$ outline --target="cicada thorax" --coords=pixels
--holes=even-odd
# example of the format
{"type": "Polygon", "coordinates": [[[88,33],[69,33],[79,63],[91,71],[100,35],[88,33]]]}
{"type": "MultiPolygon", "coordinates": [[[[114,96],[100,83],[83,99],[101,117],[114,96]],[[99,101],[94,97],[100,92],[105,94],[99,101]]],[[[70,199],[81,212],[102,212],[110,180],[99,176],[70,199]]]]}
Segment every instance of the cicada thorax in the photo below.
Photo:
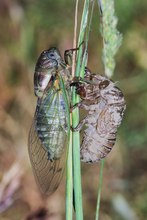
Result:
{"type": "Polygon", "coordinates": [[[81,156],[81,160],[85,162],[97,162],[103,158],[106,157],[113,147],[115,143],[116,139],[117,130],[122,120],[125,108],[126,107],[124,97],[121,91],[112,81],[105,77],[95,74],[91,74],[89,70],[86,70],[82,91],[77,85],[76,91],[81,97],[82,101],[78,106],[85,109],[88,111],[87,115],[83,121],[78,125],[80,129],[84,123],[86,126],[84,132],[80,150],[81,156]],[[82,97],[83,93],[83,89],[86,93],[82,97]],[[92,105],[90,99],[91,97],[92,105]]]}
{"type": "Polygon", "coordinates": [[[44,91],[48,89],[52,84],[48,83],[51,81],[52,82],[56,76],[56,73],[63,69],[65,69],[66,65],[61,56],[58,50],[58,49],[53,47],[48,50],[43,51],[39,57],[37,62],[36,64],[34,76],[34,87],[35,95],[40,98],[43,95],[44,91]]]}

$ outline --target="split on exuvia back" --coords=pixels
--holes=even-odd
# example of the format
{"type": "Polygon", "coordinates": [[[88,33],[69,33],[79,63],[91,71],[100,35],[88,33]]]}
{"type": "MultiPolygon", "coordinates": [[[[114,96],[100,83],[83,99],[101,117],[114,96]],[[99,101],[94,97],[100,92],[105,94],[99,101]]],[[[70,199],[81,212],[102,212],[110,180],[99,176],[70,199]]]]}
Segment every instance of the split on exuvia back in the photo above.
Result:
{"type": "Polygon", "coordinates": [[[71,71],[72,52],[78,49],[72,49],[65,51],[64,58],[63,60],[57,48],[51,48],[42,52],[36,64],[34,76],[34,92],[38,99],[35,113],[29,135],[28,146],[29,144],[29,154],[36,181],[44,194],[50,194],[56,190],[61,180],[65,167],[66,157],[66,153],[68,142],[68,137],[70,129],[70,119],[69,115],[72,108],[78,107],[87,110],[87,115],[79,124],[76,128],[73,128],[74,131],[81,130],[84,124],[86,125],[80,149],[81,160],[88,163],[97,162],[108,155],[115,143],[117,130],[122,120],[125,108],[125,102],[123,94],[117,86],[110,80],[105,77],[91,73],[86,67],[85,71],[85,75],[83,79],[75,77],[72,80],[71,71]],[[81,101],[71,108],[71,90],[72,86],[76,87],[76,93],[80,96],[81,101]]]}

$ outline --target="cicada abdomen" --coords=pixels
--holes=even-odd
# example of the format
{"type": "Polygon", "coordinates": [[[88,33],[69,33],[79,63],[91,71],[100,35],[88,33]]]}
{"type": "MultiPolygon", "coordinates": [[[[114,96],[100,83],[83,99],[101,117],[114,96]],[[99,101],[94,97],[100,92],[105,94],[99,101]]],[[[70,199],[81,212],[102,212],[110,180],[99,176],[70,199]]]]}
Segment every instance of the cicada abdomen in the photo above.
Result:
{"type": "Polygon", "coordinates": [[[119,88],[113,82],[107,78],[96,74],[91,74],[87,68],[86,70],[85,77],[83,82],[78,82],[74,83],[77,92],[80,96],[82,100],[77,106],[84,109],[88,111],[87,115],[80,123],[75,130],[80,130],[85,124],[85,128],[81,145],[80,149],[81,159],[83,161],[89,163],[97,162],[103,158],[107,156],[107,155],[112,149],[115,143],[116,139],[117,130],[121,123],[124,113],[126,106],[123,94],[119,88]]]}
{"type": "Polygon", "coordinates": [[[68,76],[65,63],[62,59],[57,49],[52,47],[51,49],[44,51],[40,56],[37,62],[35,70],[34,79],[34,87],[35,93],[38,98],[37,103],[36,110],[32,125],[29,135],[29,154],[34,174],[37,182],[40,187],[41,191],[45,194],[49,194],[55,191],[59,184],[64,171],[65,163],[66,150],[67,140],[67,135],[69,124],[68,118],[69,112],[68,96],[66,88],[66,83],[68,76]]]}

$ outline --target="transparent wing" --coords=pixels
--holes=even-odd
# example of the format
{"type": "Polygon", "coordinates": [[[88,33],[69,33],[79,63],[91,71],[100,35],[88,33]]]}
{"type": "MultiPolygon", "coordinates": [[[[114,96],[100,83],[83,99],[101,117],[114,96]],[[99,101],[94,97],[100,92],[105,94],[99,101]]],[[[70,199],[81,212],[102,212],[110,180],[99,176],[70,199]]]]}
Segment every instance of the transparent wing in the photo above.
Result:
{"type": "MultiPolygon", "coordinates": [[[[38,184],[43,194],[47,194],[48,195],[54,192],[58,187],[60,183],[65,168],[66,154],[66,146],[67,142],[64,140],[62,144],[61,148],[65,148],[59,159],[52,160],[48,160],[48,154],[41,142],[35,129],[36,118],[35,116],[30,130],[28,144],[28,148],[30,159],[32,166],[33,172],[35,176],[36,181],[38,184]]],[[[58,118],[58,113],[57,108],[54,112],[54,113],[58,118]]],[[[65,135],[66,135],[65,131],[63,130],[64,134],[65,135]]]]}
{"type": "Polygon", "coordinates": [[[38,184],[43,194],[48,194],[48,195],[52,193],[57,189],[63,175],[64,170],[65,166],[65,157],[64,159],[65,154],[59,159],[51,161],[49,160],[47,160],[47,153],[44,149],[41,143],[40,139],[39,139],[34,127],[34,123],[33,123],[30,131],[29,136],[28,146],[30,159],[32,166],[33,172],[35,176],[36,181],[38,184]]]}

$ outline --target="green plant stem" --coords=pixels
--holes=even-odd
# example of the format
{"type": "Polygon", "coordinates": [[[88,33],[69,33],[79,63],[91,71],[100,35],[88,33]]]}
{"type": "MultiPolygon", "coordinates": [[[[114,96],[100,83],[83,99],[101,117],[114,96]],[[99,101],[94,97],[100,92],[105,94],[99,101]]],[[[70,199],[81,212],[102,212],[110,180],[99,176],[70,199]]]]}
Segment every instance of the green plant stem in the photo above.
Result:
{"type": "MultiPolygon", "coordinates": [[[[81,172],[80,155],[80,139],[79,132],[73,132],[72,137],[73,137],[72,141],[73,151],[73,174],[74,192],[74,204],[75,210],[76,220],[83,220],[83,215],[82,198],[81,180],[81,172]]],[[[77,107],[72,113],[72,126],[75,127],[78,125],[79,121],[79,110],[77,107]]],[[[76,94],[74,92],[73,95],[73,99],[72,97],[73,103],[75,103],[75,98],[76,94]]]]}
{"type": "Polygon", "coordinates": [[[95,0],[93,0],[91,3],[91,7],[89,15],[89,23],[86,30],[85,41],[85,48],[84,48],[85,50],[83,56],[83,58],[80,72],[80,76],[83,77],[84,77],[85,71],[85,66],[87,66],[87,53],[88,45],[89,37],[91,29],[93,14],[95,2],[95,0]]]}
{"type": "Polygon", "coordinates": [[[104,165],[104,159],[101,161],[100,170],[99,183],[98,188],[97,203],[96,209],[96,213],[95,220],[99,220],[99,216],[100,206],[101,193],[102,187],[103,171],[104,165]]]}
{"type": "Polygon", "coordinates": [[[84,75],[85,74],[81,73],[80,68],[81,68],[82,56],[83,49],[81,45],[80,47],[81,43],[85,40],[84,39],[86,31],[86,29],[88,22],[89,5],[89,0],[85,0],[83,11],[81,23],[79,37],[78,42],[78,46],[80,46],[79,51],[78,49],[77,58],[76,73],[76,74],[74,75],[83,77],[84,75]]]}
{"type": "Polygon", "coordinates": [[[73,212],[72,213],[73,207],[73,180],[72,163],[73,163],[72,158],[72,132],[70,132],[70,137],[68,149],[67,163],[66,168],[66,220],[72,220],[73,212]]]}
{"type": "MultiPolygon", "coordinates": [[[[76,220],[83,220],[83,213],[82,200],[82,196],[81,179],[81,172],[80,155],[80,143],[79,132],[73,132],[73,172],[74,188],[74,192],[75,210],[76,220]]],[[[72,115],[73,117],[73,124],[76,124],[78,120],[77,116],[79,112],[79,110],[77,109],[75,109],[72,115]]]]}
{"type": "MultiPolygon", "coordinates": [[[[80,153],[80,137],[79,132],[73,132],[73,142],[72,140],[73,148],[73,172],[74,194],[75,210],[76,220],[83,220],[83,216],[82,197],[81,178],[81,172],[80,153]]],[[[86,30],[88,18],[89,2],[89,0],[85,0],[82,17],[80,30],[78,42],[78,46],[83,42],[86,30]]],[[[80,75],[80,71],[82,58],[82,46],[80,46],[80,47],[77,54],[77,58],[76,71],[75,75],[78,76],[80,75]]],[[[73,110],[72,115],[72,125],[74,129],[79,123],[79,109],[77,108],[73,110]]],[[[72,105],[77,104],[75,103],[79,102],[79,98],[76,94],[74,89],[73,88],[72,101],[72,105]]]]}
{"type": "MultiPolygon", "coordinates": [[[[68,153],[66,169],[66,203],[66,220],[72,220],[73,214],[72,209],[73,211],[73,153],[72,142],[72,138],[73,134],[70,128],[69,127],[70,131],[70,136],[68,149],[68,153]]],[[[76,0],[75,11],[75,20],[74,31],[73,48],[76,48],[76,44],[77,30],[77,22],[78,6],[79,0],[76,0]]],[[[74,77],[75,69],[75,64],[76,58],[75,53],[73,53],[72,64],[72,77],[74,77]]],[[[70,114],[70,125],[72,125],[72,114],[70,114]]]]}

